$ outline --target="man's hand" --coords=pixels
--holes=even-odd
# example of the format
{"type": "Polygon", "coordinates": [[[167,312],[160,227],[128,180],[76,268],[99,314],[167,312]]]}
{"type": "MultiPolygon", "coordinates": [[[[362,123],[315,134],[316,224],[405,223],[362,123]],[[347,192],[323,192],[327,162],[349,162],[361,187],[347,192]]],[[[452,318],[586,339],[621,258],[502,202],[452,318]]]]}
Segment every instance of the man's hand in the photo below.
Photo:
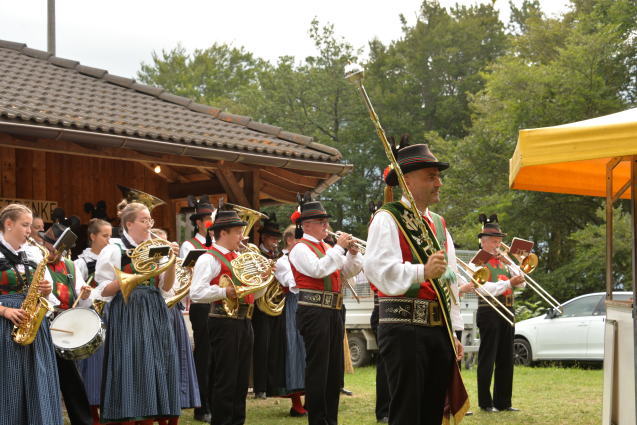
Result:
{"type": "Polygon", "coordinates": [[[456,337],[454,337],[455,341],[456,351],[457,355],[456,356],[456,360],[458,361],[462,360],[462,359],[464,355],[464,348],[460,340],[456,337]]]}
{"type": "Polygon", "coordinates": [[[469,282],[459,287],[459,291],[460,293],[464,293],[473,292],[475,289],[475,285],[472,280],[469,282]]]}
{"type": "Polygon", "coordinates": [[[52,291],[52,283],[45,280],[41,280],[43,281],[40,281],[38,287],[40,292],[43,297],[47,297],[52,291]]]}
{"type": "Polygon", "coordinates": [[[170,245],[170,247],[172,251],[175,256],[179,256],[179,245],[175,242],[171,242],[170,245]]]}
{"type": "Polygon", "coordinates": [[[521,285],[523,284],[525,280],[524,276],[518,275],[519,276],[515,276],[510,279],[510,284],[512,287],[516,287],[521,285]]]}
{"type": "Polygon", "coordinates": [[[226,297],[232,299],[237,299],[237,296],[236,291],[234,285],[230,285],[226,287],[226,297]]]}
{"type": "Polygon", "coordinates": [[[348,250],[349,249],[352,242],[352,238],[350,234],[340,232],[338,238],[336,242],[337,244],[346,250],[348,250]]]}
{"type": "Polygon", "coordinates": [[[429,257],[425,265],[425,270],[424,274],[425,280],[437,279],[445,272],[447,265],[443,252],[439,251],[429,257]]]}
{"type": "Polygon", "coordinates": [[[357,255],[359,252],[360,247],[354,242],[352,242],[349,249],[349,253],[352,255],[357,255]]]}

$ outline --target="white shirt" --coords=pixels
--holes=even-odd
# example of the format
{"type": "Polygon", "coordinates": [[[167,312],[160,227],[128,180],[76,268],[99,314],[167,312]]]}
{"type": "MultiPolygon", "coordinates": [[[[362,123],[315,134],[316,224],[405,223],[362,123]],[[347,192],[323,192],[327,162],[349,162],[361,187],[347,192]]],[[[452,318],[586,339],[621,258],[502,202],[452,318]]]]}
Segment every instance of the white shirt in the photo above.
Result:
{"type": "MultiPolygon", "coordinates": [[[[400,296],[406,293],[412,284],[422,283],[424,279],[425,268],[423,264],[414,264],[410,262],[403,262],[402,253],[400,247],[399,228],[389,212],[380,209],[374,216],[369,228],[366,251],[364,258],[364,269],[369,281],[373,284],[383,293],[390,296],[400,296]]],[[[454,244],[450,234],[447,229],[446,240],[446,250],[448,267],[458,275],[454,244]]],[[[453,330],[462,330],[464,327],[460,312],[459,304],[452,301],[450,314],[453,330]]],[[[451,292],[458,302],[458,283],[450,285],[451,292]]],[[[424,213],[431,221],[431,216],[428,209],[424,213]]],[[[404,196],[401,201],[406,205],[410,205],[404,196]]]]}
{"type": "MultiPolygon", "coordinates": [[[[2,232],[0,232],[0,243],[1,243],[14,254],[19,255],[19,251],[25,251],[28,259],[38,265],[43,259],[40,249],[28,243],[24,243],[17,251],[5,240],[2,232]]],[[[51,291],[47,299],[53,306],[58,306],[60,302],[51,291]]],[[[49,282],[54,282],[47,268],[45,268],[44,279],[49,282]]],[[[19,273],[24,274],[25,270],[24,265],[19,264],[15,266],[19,273]]],[[[5,257],[0,251],[0,258],[5,258],[5,257]]],[[[27,282],[28,286],[31,282],[27,282]]]]}
{"type": "MultiPolygon", "coordinates": [[[[180,258],[185,258],[190,251],[196,248],[190,240],[185,240],[182,244],[180,248],[179,255],[180,258]]],[[[198,232],[195,236],[195,237],[201,244],[205,246],[206,240],[205,236],[203,236],[199,233],[198,232]]],[[[214,238],[212,240],[214,243],[214,238]]]]}
{"type": "MultiPolygon", "coordinates": [[[[476,289],[476,290],[481,292],[484,295],[490,294],[494,296],[499,296],[512,287],[509,279],[505,280],[500,280],[491,282],[485,282],[481,287],[476,289]]],[[[509,273],[512,277],[515,276],[520,275],[520,271],[515,267],[508,267],[509,273]]],[[[526,282],[524,282],[516,288],[522,288],[526,286],[526,282]]]]}
{"type": "MultiPolygon", "coordinates": [[[[221,266],[218,260],[211,254],[203,254],[198,259],[194,267],[192,282],[190,289],[190,297],[193,302],[200,303],[209,303],[227,298],[226,293],[226,288],[222,288],[217,285],[210,285],[210,281],[221,273],[221,266]]],[[[225,255],[229,253],[229,250],[215,243],[212,246],[225,255]]],[[[255,299],[260,298],[265,292],[266,287],[253,294],[255,299]]]]}
{"type": "MultiPolygon", "coordinates": [[[[317,255],[304,243],[297,243],[293,248],[289,254],[289,262],[301,273],[312,278],[319,279],[328,276],[338,270],[341,270],[341,279],[346,279],[359,273],[362,268],[363,256],[358,252],[355,256],[348,252],[345,256],[345,249],[337,245],[326,250],[326,255],[319,259],[317,255]]],[[[315,243],[319,243],[319,240],[312,236],[304,233],[303,238],[315,243]]]]}
{"type": "Polygon", "coordinates": [[[82,276],[85,282],[88,278],[89,274],[87,263],[96,262],[99,255],[93,252],[90,247],[86,247],[83,251],[76,259],[74,262],[76,270],[82,276]]]}
{"type": "MultiPolygon", "coordinates": [[[[116,279],[114,267],[121,270],[121,264],[122,250],[128,250],[122,241],[122,238],[126,238],[130,244],[134,247],[138,245],[127,233],[126,231],[122,230],[121,238],[114,238],[110,240],[110,244],[103,248],[97,259],[94,278],[98,285],[92,292],[92,298],[98,299],[104,301],[110,302],[114,296],[103,296],[102,293],[106,286],[116,279]]],[[[162,288],[166,273],[166,271],[160,275],[159,287],[163,297],[166,293],[162,288]]]]}
{"type": "Polygon", "coordinates": [[[285,287],[289,288],[290,292],[298,294],[299,289],[296,284],[288,256],[289,252],[287,249],[282,249],[283,255],[279,258],[276,263],[275,277],[280,284],[285,287]]]}

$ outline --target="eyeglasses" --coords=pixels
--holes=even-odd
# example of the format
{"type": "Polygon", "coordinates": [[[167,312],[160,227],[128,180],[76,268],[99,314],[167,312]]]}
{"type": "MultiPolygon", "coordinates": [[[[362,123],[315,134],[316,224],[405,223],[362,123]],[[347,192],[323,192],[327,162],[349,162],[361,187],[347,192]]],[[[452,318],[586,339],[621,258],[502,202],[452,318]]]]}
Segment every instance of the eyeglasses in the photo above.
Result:
{"type": "Polygon", "coordinates": [[[317,220],[306,220],[305,223],[316,223],[323,226],[328,225],[329,225],[329,220],[327,219],[319,219],[317,220]]]}
{"type": "Polygon", "coordinates": [[[153,226],[155,222],[154,219],[150,218],[144,218],[136,221],[146,225],[146,224],[150,224],[148,225],[153,226]]]}

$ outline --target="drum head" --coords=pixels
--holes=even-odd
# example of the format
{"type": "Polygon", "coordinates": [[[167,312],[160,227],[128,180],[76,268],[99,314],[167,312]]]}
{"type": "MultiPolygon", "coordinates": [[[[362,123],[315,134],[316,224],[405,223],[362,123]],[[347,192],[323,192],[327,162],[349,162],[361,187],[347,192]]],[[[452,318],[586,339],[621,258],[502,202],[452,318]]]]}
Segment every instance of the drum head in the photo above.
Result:
{"type": "Polygon", "coordinates": [[[52,322],[50,327],[62,330],[71,331],[72,333],[51,330],[52,339],[55,346],[60,349],[71,349],[82,346],[88,343],[99,333],[102,326],[102,322],[98,314],[91,309],[81,308],[75,308],[63,312],[56,317],[52,322]]]}

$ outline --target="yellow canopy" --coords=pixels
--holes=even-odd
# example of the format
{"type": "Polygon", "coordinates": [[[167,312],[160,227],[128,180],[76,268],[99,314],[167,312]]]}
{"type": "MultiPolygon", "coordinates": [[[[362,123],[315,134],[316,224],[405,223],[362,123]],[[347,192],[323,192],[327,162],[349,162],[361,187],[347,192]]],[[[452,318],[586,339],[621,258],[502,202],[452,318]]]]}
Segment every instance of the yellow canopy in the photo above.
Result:
{"type": "MultiPolygon", "coordinates": [[[[513,189],[596,196],[606,197],[606,165],[611,158],[624,156],[637,155],[637,108],[614,114],[559,126],[521,130],[516,148],[510,162],[509,186],[513,189]]],[[[622,162],[613,171],[613,188],[615,192],[630,179],[629,162],[622,162]]],[[[631,194],[628,189],[621,198],[630,198],[631,194]]]]}

